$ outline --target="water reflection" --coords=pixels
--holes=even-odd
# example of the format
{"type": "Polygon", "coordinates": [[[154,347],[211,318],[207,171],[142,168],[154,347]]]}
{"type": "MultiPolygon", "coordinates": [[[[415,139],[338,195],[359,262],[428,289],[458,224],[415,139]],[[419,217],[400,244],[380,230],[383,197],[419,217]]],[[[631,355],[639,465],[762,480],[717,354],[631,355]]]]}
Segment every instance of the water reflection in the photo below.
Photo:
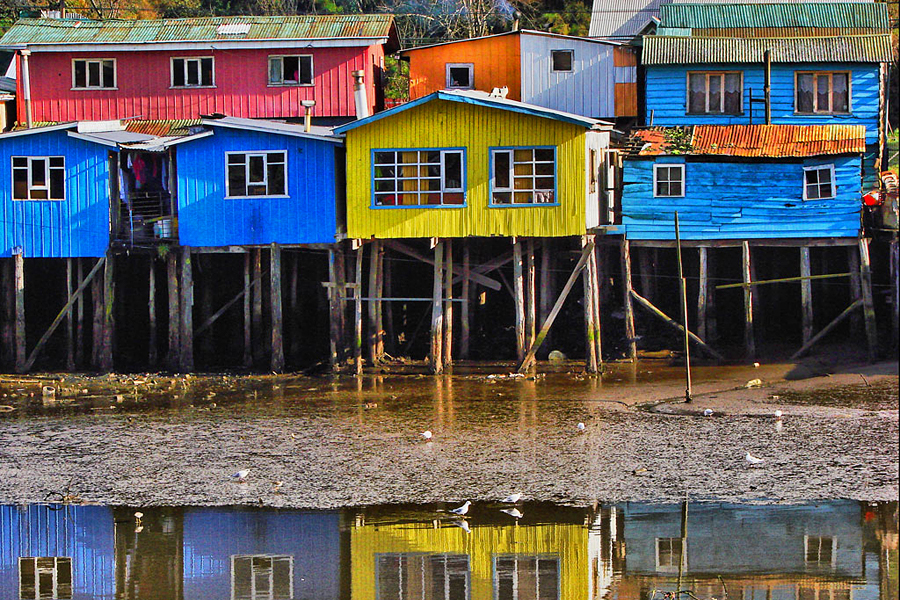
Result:
{"type": "Polygon", "coordinates": [[[707,503],[690,503],[686,518],[681,505],[630,503],[581,508],[536,504],[520,505],[515,517],[507,506],[476,503],[465,521],[452,520],[432,506],[390,506],[314,512],[240,508],[142,508],[60,505],[0,506],[0,600],[46,599],[75,600],[220,600],[576,600],[647,599],[680,588],[703,600],[726,597],[733,600],[897,600],[898,503],[876,504],[836,501],[816,504],[765,506],[707,503]]]}

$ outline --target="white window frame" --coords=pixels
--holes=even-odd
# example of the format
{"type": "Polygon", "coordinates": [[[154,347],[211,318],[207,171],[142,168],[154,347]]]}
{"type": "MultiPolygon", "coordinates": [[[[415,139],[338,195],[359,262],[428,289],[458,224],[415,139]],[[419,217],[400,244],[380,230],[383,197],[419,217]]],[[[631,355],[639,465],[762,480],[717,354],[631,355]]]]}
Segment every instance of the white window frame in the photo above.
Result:
{"type": "MultiPolygon", "coordinates": [[[[686,191],[686,175],[685,164],[681,163],[657,163],[653,165],[653,197],[664,198],[678,198],[685,197],[686,191]],[[681,193],[676,195],[670,194],[662,195],[658,194],[658,168],[678,168],[681,173],[681,193]]],[[[667,183],[672,183],[672,180],[668,180],[667,183]]]]}
{"type": "Polygon", "coordinates": [[[445,63],[445,79],[446,89],[451,89],[470,90],[474,89],[474,63],[445,63]],[[466,86],[452,86],[450,72],[452,68],[467,68],[469,73],[469,81],[470,85],[466,86]]]}
{"type": "Polygon", "coordinates": [[[27,201],[48,202],[65,202],[66,196],[65,156],[24,156],[18,155],[11,157],[11,181],[10,192],[13,201],[23,202],[27,201]],[[15,198],[15,174],[16,170],[21,170],[24,168],[14,166],[16,159],[27,159],[26,173],[27,181],[27,198],[15,198]],[[51,198],[50,195],[50,169],[62,169],[63,173],[63,177],[62,198],[51,198]],[[32,164],[34,160],[41,160],[45,161],[45,176],[46,186],[36,186],[32,185],[32,175],[33,171],[32,164]],[[32,198],[32,190],[46,190],[48,198],[32,198]],[[50,159],[59,159],[63,161],[62,167],[50,167],[50,159]]]}
{"type": "MultiPolygon", "coordinates": [[[[803,166],[803,200],[824,200],[836,198],[837,194],[834,164],[827,164],[823,165],[803,166]],[[816,171],[821,171],[826,169],[830,175],[831,195],[827,196],[821,196],[814,198],[809,198],[808,191],[807,172],[816,171]]],[[[821,186],[822,184],[817,181],[816,186],[821,186]]]]}
{"type": "Polygon", "coordinates": [[[376,571],[375,576],[375,600],[404,600],[411,597],[410,588],[421,590],[427,589],[426,578],[426,571],[431,570],[435,565],[441,567],[445,585],[442,595],[433,597],[433,600],[451,600],[449,596],[450,591],[448,586],[450,578],[448,563],[449,559],[460,559],[465,560],[465,597],[469,598],[471,594],[472,575],[470,557],[466,554],[441,553],[437,554],[411,552],[407,553],[376,553],[375,558],[376,571]],[[385,573],[390,571],[383,566],[382,559],[397,559],[397,572],[399,595],[384,596],[380,582],[385,573]],[[407,575],[413,575],[412,579],[407,575]]]}
{"type": "Polygon", "coordinates": [[[663,538],[657,537],[655,541],[656,572],[661,573],[677,573],[679,569],[679,564],[661,564],[660,559],[660,546],[661,542],[665,542],[669,544],[669,553],[672,554],[672,540],[678,540],[681,545],[681,555],[680,557],[682,569],[687,570],[688,563],[687,548],[687,539],[675,537],[663,538]]]}
{"type": "Polygon", "coordinates": [[[839,70],[833,71],[808,71],[795,71],[794,78],[794,113],[800,115],[848,115],[852,114],[852,72],[839,70]],[[799,98],[800,90],[799,79],[801,75],[813,75],[813,112],[801,112],[799,109],[799,98]],[[846,75],[847,79],[847,111],[837,111],[833,110],[834,93],[833,88],[833,75],[846,75]],[[829,90],[828,99],[829,105],[827,110],[820,109],[818,105],[818,84],[817,79],[821,76],[827,76],[829,79],[829,90]]]}
{"type": "Polygon", "coordinates": [[[688,71],[686,75],[686,86],[685,109],[686,115],[713,115],[734,116],[743,114],[744,110],[744,100],[743,96],[744,82],[744,75],[743,71],[688,71]],[[728,75],[739,75],[739,88],[740,96],[738,112],[734,113],[725,112],[725,80],[728,75]],[[690,103],[691,93],[690,79],[692,75],[705,75],[706,79],[704,111],[694,111],[690,103]],[[710,76],[716,76],[721,77],[720,105],[718,110],[710,110],[710,103],[709,82],[710,76]]]}
{"type": "Polygon", "coordinates": [[[289,565],[287,572],[289,577],[289,598],[294,598],[294,555],[259,554],[255,555],[231,555],[231,600],[243,600],[249,597],[243,594],[238,595],[236,587],[235,564],[237,560],[250,560],[250,580],[251,589],[249,598],[256,600],[270,599],[283,600],[274,596],[274,569],[268,573],[268,592],[263,596],[261,591],[256,589],[257,575],[266,576],[266,572],[255,571],[254,559],[268,559],[274,561],[287,561],[289,565]]]}
{"type": "Polygon", "coordinates": [[[215,56],[174,56],[170,58],[170,89],[183,89],[212,88],[216,88],[215,65],[215,56]],[[202,79],[203,72],[202,69],[202,62],[205,58],[212,61],[211,73],[212,79],[211,84],[203,84],[202,79]],[[188,62],[197,62],[199,83],[196,85],[188,83],[188,62]],[[183,61],[183,65],[184,85],[175,85],[175,68],[174,63],[177,59],[183,61]]]}
{"type": "Polygon", "coordinates": [[[268,85],[271,87],[313,87],[315,75],[313,54],[293,54],[291,55],[269,55],[267,65],[268,69],[267,74],[268,85]],[[303,59],[308,59],[309,63],[310,79],[308,84],[300,81],[286,81],[284,77],[284,58],[298,58],[298,77],[299,75],[299,62],[303,59]],[[272,66],[273,60],[280,63],[279,71],[281,76],[280,82],[271,80],[272,66]]]}
{"type": "MultiPolygon", "coordinates": [[[[556,146],[518,146],[516,147],[504,147],[490,148],[489,153],[490,185],[489,194],[489,207],[521,207],[556,206],[560,205],[558,193],[558,154],[556,146]],[[551,176],[537,174],[533,168],[531,176],[533,183],[532,187],[528,189],[515,189],[515,164],[530,164],[526,162],[515,162],[515,154],[516,150],[551,150],[553,154],[553,187],[551,191],[545,188],[537,188],[533,181],[539,177],[544,178],[551,176]],[[505,187],[499,187],[496,182],[495,163],[495,156],[505,152],[509,157],[509,185],[505,187]],[[532,193],[532,202],[526,203],[515,203],[515,193],[532,193]],[[509,203],[495,201],[494,193],[511,193],[511,199],[509,203]],[[534,201],[538,194],[551,192],[552,198],[550,202],[534,201]]],[[[533,165],[547,164],[551,161],[540,161],[533,159],[529,162],[533,165]]]]}
{"type": "Polygon", "coordinates": [[[551,49],[550,54],[550,69],[551,73],[570,73],[574,72],[575,61],[574,60],[574,49],[564,48],[560,48],[558,49],[551,49]],[[554,66],[553,55],[556,53],[568,53],[570,56],[570,69],[555,69],[554,66]]]}
{"type": "Polygon", "coordinates": [[[804,563],[806,566],[821,567],[828,566],[833,568],[836,562],[837,538],[832,536],[818,536],[804,535],[804,563]],[[821,560],[821,542],[826,539],[831,541],[831,558],[830,562],[825,562],[821,560]],[[810,541],[816,541],[819,545],[817,552],[819,559],[813,561],[809,560],[810,541]]]}
{"type": "MultiPolygon", "coordinates": [[[[466,148],[453,147],[455,148],[419,148],[397,149],[373,149],[371,154],[372,160],[372,190],[371,207],[381,209],[426,208],[461,208],[467,205],[466,182],[466,148]],[[422,162],[422,153],[440,152],[440,175],[435,177],[422,177],[420,173],[413,177],[403,177],[400,170],[404,167],[415,167],[418,173],[421,166],[433,166],[438,163],[422,162]],[[461,172],[460,187],[446,187],[446,156],[451,153],[460,155],[461,172]],[[377,153],[393,153],[395,157],[393,165],[395,169],[394,177],[376,177],[375,171],[377,164],[375,158],[377,153]],[[406,191],[399,188],[403,180],[419,180],[440,179],[440,190],[420,190],[421,186],[417,183],[417,190],[406,191]],[[378,204],[378,196],[397,196],[407,194],[417,194],[417,204],[412,205],[390,204],[378,204]],[[419,152],[416,163],[399,163],[399,155],[408,152],[419,152]],[[376,185],[377,181],[394,181],[394,191],[376,191],[376,185]],[[437,204],[422,203],[422,196],[440,193],[441,202],[437,204]],[[444,203],[444,194],[462,194],[462,203],[444,203]]],[[[386,163],[382,166],[390,166],[386,163]]]]}
{"type": "Polygon", "coordinates": [[[73,592],[74,568],[72,558],[63,556],[55,556],[51,557],[19,557],[18,567],[19,587],[19,597],[24,599],[29,597],[24,595],[22,575],[22,565],[29,562],[33,564],[35,578],[34,587],[35,595],[30,597],[36,599],[50,597],[62,600],[72,598],[73,592]],[[61,562],[68,562],[70,580],[66,582],[59,582],[59,567],[61,562]],[[47,574],[52,573],[51,588],[47,589],[42,588],[40,574],[47,574]],[[46,561],[53,560],[52,568],[38,568],[38,561],[46,561]]]}
{"type": "Polygon", "coordinates": [[[80,58],[76,58],[71,60],[72,84],[71,90],[117,90],[117,59],[113,58],[100,58],[94,59],[80,58]],[[103,62],[112,62],[113,68],[113,79],[111,87],[103,85],[103,62]],[[94,86],[90,85],[89,65],[96,62],[99,66],[100,85],[94,86]],[[76,75],[75,66],[79,62],[85,63],[85,86],[78,86],[76,83],[76,75]]]}
{"type": "Polygon", "coordinates": [[[270,150],[244,151],[230,151],[225,153],[225,173],[226,199],[255,199],[278,198],[289,198],[288,161],[288,151],[284,149],[274,149],[270,150]],[[231,164],[228,159],[234,155],[244,155],[244,174],[245,182],[244,187],[245,193],[250,185],[265,185],[267,194],[257,195],[231,195],[229,180],[229,168],[231,164]],[[282,153],[284,160],[284,194],[269,194],[268,171],[269,163],[268,154],[282,153]],[[251,182],[249,165],[250,157],[258,157],[260,155],[264,159],[263,182],[256,181],[251,182]]]}
{"type": "Polygon", "coordinates": [[[534,567],[533,572],[535,589],[525,597],[538,598],[541,583],[539,561],[554,561],[556,566],[556,580],[557,584],[556,599],[561,599],[562,574],[560,557],[555,554],[495,554],[492,558],[492,584],[493,589],[492,600],[499,600],[499,590],[500,574],[498,570],[498,559],[512,559],[515,565],[512,572],[513,582],[513,598],[519,597],[519,584],[520,562],[531,561],[534,567]]]}

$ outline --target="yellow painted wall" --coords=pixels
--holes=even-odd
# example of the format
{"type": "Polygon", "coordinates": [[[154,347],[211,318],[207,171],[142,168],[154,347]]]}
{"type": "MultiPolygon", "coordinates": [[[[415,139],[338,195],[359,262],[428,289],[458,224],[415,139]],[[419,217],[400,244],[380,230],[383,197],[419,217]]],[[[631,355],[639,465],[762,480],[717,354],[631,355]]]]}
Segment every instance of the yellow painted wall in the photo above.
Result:
{"type": "Polygon", "coordinates": [[[470,534],[452,525],[436,529],[421,525],[402,524],[398,525],[365,525],[351,530],[351,600],[376,600],[376,554],[395,553],[465,554],[469,556],[471,600],[491,600],[493,596],[493,557],[497,555],[554,555],[560,558],[560,598],[565,600],[588,598],[589,588],[588,529],[578,524],[552,524],[529,526],[472,526],[470,534]]]}
{"type": "Polygon", "coordinates": [[[587,129],[561,121],[451,101],[433,100],[421,105],[346,132],[347,170],[347,229],[349,238],[408,238],[486,236],[528,236],[547,237],[581,235],[585,233],[585,146],[587,129]],[[466,147],[467,206],[448,208],[372,208],[371,149],[450,148],[466,147]],[[560,206],[489,207],[489,148],[499,146],[557,146],[557,195],[560,206]]]}
{"type": "Polygon", "coordinates": [[[410,64],[409,78],[410,76],[409,92],[411,101],[446,88],[446,63],[473,63],[474,89],[490,92],[493,88],[507,86],[509,90],[508,99],[521,100],[519,34],[511,34],[463,41],[410,51],[408,55],[410,64]]]}

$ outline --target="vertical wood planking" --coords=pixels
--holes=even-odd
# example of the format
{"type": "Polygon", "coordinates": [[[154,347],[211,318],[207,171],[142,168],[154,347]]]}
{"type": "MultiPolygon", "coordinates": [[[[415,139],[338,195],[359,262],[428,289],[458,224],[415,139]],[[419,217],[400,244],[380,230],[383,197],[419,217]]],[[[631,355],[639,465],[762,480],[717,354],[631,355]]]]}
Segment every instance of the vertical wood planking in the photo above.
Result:
{"type": "MultiPolygon", "coordinates": [[[[595,342],[596,328],[594,321],[595,313],[593,280],[594,282],[594,267],[595,263],[593,251],[587,259],[585,268],[582,272],[583,286],[583,302],[585,337],[585,368],[587,373],[597,373],[598,367],[597,346],[595,342]]],[[[589,236],[582,236],[581,243],[583,248],[589,244],[589,236]]]]}
{"type": "Polygon", "coordinates": [[[708,306],[709,276],[708,247],[699,247],[699,279],[698,302],[697,314],[698,318],[698,336],[708,343],[708,320],[707,316],[708,306]]]}
{"type": "MultiPolygon", "coordinates": [[[[381,299],[385,297],[385,271],[384,267],[385,249],[379,242],[378,247],[376,267],[377,267],[376,288],[376,297],[378,298],[376,306],[376,357],[379,362],[384,359],[385,345],[384,312],[385,302],[381,299]]],[[[390,301],[386,304],[390,308],[390,301]]]]}
{"type": "Polygon", "coordinates": [[[365,247],[361,242],[356,254],[355,269],[355,285],[354,336],[353,352],[356,375],[362,375],[363,371],[362,348],[363,339],[362,314],[362,299],[364,290],[362,281],[363,271],[364,249],[365,247]]]}

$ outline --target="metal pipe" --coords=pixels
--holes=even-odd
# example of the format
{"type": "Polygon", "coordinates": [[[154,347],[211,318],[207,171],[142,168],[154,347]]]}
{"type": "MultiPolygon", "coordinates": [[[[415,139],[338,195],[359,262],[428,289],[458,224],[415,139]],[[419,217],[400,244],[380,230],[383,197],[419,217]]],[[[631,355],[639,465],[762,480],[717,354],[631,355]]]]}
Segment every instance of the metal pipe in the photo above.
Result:
{"type": "Polygon", "coordinates": [[[368,101],[364,82],[365,74],[364,70],[356,70],[351,73],[354,79],[354,95],[357,117],[358,119],[362,119],[368,117],[368,101]]]}
{"type": "Polygon", "coordinates": [[[304,131],[308,133],[311,131],[311,122],[312,110],[316,103],[314,100],[302,100],[301,104],[304,108],[305,112],[304,117],[304,131]]]}
{"type": "Polygon", "coordinates": [[[688,313],[686,293],[686,280],[684,276],[683,267],[680,234],[679,219],[678,212],[675,210],[674,217],[678,269],[679,273],[680,295],[684,332],[685,375],[686,379],[685,402],[692,402],[692,383],[690,363],[690,342],[688,322],[688,313]]]}
{"type": "Polygon", "coordinates": [[[26,127],[31,128],[33,123],[32,114],[30,79],[29,58],[31,51],[26,49],[20,50],[21,62],[21,71],[24,105],[25,103],[26,127]]]}

